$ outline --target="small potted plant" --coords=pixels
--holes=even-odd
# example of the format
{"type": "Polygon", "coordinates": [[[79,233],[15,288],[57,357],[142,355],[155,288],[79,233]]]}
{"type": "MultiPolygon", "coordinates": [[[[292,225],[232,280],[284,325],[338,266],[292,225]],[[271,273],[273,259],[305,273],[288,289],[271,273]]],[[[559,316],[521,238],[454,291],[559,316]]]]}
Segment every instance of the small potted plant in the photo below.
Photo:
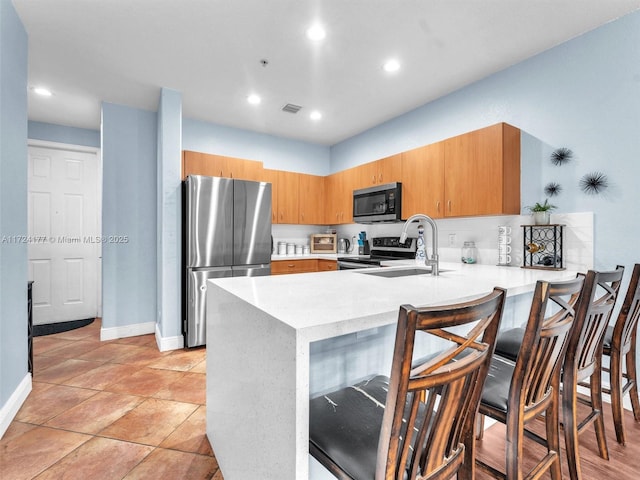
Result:
{"type": "Polygon", "coordinates": [[[545,199],[544,203],[537,202],[532,206],[526,207],[533,215],[534,225],[546,225],[550,223],[550,212],[556,208],[556,206],[548,203],[548,199],[545,199]]]}

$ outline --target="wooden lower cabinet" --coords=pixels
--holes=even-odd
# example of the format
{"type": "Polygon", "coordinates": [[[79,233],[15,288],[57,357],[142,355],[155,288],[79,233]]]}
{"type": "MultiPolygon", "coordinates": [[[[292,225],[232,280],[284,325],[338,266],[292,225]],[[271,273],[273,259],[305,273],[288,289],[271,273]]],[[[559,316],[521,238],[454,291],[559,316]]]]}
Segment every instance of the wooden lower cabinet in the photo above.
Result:
{"type": "Polygon", "coordinates": [[[333,271],[337,270],[337,261],[335,260],[318,259],[317,262],[318,262],[318,266],[317,271],[333,271]]]}
{"type": "Polygon", "coordinates": [[[337,260],[315,259],[293,259],[291,260],[277,260],[271,262],[271,274],[274,275],[315,272],[322,271],[330,271],[337,270],[337,260]]]}

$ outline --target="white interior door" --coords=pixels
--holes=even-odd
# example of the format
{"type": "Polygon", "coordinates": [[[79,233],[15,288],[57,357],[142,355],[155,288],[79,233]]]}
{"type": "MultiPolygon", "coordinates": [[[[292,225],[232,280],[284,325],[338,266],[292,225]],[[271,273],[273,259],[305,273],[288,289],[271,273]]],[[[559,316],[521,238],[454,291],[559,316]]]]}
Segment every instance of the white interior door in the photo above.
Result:
{"type": "Polygon", "coordinates": [[[35,325],[98,317],[99,293],[99,258],[101,254],[99,186],[99,160],[97,151],[86,151],[30,145],[28,164],[29,199],[28,206],[29,235],[28,239],[29,277],[33,282],[33,321],[35,325]]]}

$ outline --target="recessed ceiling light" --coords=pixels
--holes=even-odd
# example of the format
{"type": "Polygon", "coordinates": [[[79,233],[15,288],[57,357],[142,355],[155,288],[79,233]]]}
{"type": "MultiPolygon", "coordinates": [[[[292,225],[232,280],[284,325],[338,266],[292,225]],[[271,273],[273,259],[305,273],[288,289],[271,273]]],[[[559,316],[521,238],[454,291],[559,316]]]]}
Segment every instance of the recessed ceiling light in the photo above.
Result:
{"type": "Polygon", "coordinates": [[[326,30],[319,24],[315,24],[307,29],[306,34],[309,39],[313,41],[319,41],[323,40],[326,36],[326,30]]]}
{"type": "Polygon", "coordinates": [[[395,59],[390,59],[384,63],[383,68],[386,72],[395,72],[399,70],[400,68],[400,63],[395,59]]]}
{"type": "Polygon", "coordinates": [[[247,97],[247,101],[251,104],[253,105],[257,105],[261,103],[261,97],[256,94],[252,94],[247,97]]]}
{"type": "Polygon", "coordinates": [[[310,113],[310,118],[313,120],[319,120],[323,117],[322,116],[321,112],[315,110],[310,113]]]}
{"type": "Polygon", "coordinates": [[[48,89],[44,87],[34,87],[33,89],[34,93],[39,94],[37,95],[45,96],[47,97],[52,96],[52,92],[48,89]]]}

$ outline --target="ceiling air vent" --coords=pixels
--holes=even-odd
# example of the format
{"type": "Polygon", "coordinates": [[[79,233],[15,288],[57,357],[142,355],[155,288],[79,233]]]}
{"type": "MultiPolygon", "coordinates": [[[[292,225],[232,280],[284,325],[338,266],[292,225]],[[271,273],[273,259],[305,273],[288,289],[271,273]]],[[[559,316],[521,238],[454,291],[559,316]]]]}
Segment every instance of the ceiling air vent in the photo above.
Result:
{"type": "Polygon", "coordinates": [[[282,111],[289,113],[296,114],[302,107],[297,105],[289,103],[282,107],[282,111]]]}

